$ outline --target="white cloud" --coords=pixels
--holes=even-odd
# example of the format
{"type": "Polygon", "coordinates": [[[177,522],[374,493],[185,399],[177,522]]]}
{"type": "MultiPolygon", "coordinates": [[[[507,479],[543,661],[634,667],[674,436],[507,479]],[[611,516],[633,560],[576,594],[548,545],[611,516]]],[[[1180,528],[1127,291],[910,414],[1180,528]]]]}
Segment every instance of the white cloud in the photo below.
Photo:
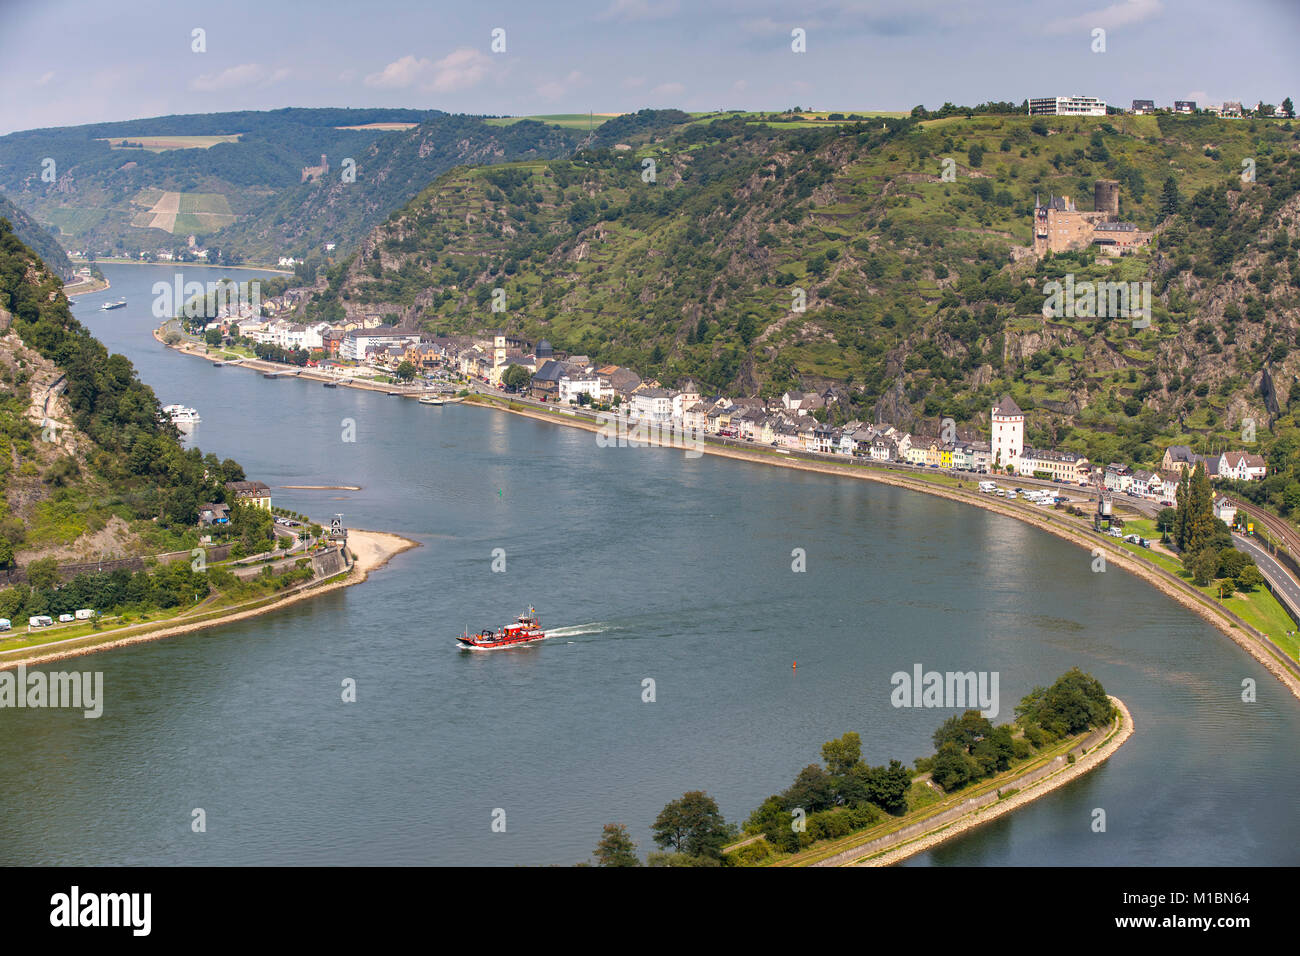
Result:
{"type": "Polygon", "coordinates": [[[1163,12],[1163,0],[1121,0],[1101,9],[1068,18],[1059,19],[1048,23],[1045,28],[1046,32],[1056,34],[1075,32],[1089,33],[1092,29],[1099,27],[1109,30],[1140,23],[1158,16],[1163,12]]]}
{"type": "Polygon", "coordinates": [[[281,68],[270,74],[261,64],[247,63],[225,69],[217,73],[203,74],[193,79],[189,85],[191,90],[202,92],[216,92],[281,81],[288,75],[288,70],[281,68]]]}
{"type": "Polygon", "coordinates": [[[677,96],[681,94],[685,91],[685,87],[682,83],[673,81],[661,84],[655,87],[651,91],[651,95],[658,97],[666,97],[677,96]]]}
{"type": "Polygon", "coordinates": [[[646,81],[646,78],[642,76],[636,76],[632,77],[626,77],[622,82],[624,87],[629,88],[639,88],[645,85],[646,81]]]}
{"type": "Polygon", "coordinates": [[[586,83],[586,77],[578,71],[574,70],[562,79],[546,81],[537,87],[538,94],[549,100],[559,100],[577,87],[586,83]]]}
{"type": "Polygon", "coordinates": [[[437,61],[406,55],[390,63],[381,71],[367,75],[363,81],[366,86],[374,88],[403,89],[416,86],[427,92],[447,92],[472,87],[482,81],[488,73],[490,58],[480,51],[462,47],[437,61]]]}
{"type": "Polygon", "coordinates": [[[367,75],[363,81],[366,86],[374,88],[406,88],[415,84],[423,74],[432,68],[432,62],[426,59],[418,59],[411,54],[390,63],[380,72],[367,75]]]}
{"type": "Polygon", "coordinates": [[[47,71],[35,81],[37,86],[45,86],[53,79],[55,75],[53,71],[47,71]]]}

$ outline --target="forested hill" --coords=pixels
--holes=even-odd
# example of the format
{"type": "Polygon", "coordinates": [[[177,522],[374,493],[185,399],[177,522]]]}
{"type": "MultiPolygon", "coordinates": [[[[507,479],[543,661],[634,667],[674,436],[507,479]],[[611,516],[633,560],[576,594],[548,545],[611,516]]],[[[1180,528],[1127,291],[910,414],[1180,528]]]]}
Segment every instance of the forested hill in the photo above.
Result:
{"type": "Polygon", "coordinates": [[[935,431],[945,415],[973,430],[1004,391],[1029,412],[1029,441],[1084,451],[1095,460],[1147,461],[1166,440],[1233,443],[1245,417],[1267,428],[1289,425],[1299,359],[1296,278],[1300,130],[1290,120],[1223,120],[1207,116],[1034,117],[996,114],[838,122],[739,115],[642,121],[640,137],[605,135],[572,159],[450,171],[377,229],[326,294],[350,312],[402,318],[434,331],[471,331],[497,325],[673,383],[690,377],[733,396],[839,383],[851,396],[840,414],[935,431]],[[1106,264],[1089,251],[1038,259],[1029,252],[1034,199],[1068,195],[1089,211],[1097,178],[1119,181],[1121,218],[1156,233],[1152,246],[1106,264]],[[1152,282],[1152,324],[1146,329],[1121,319],[1043,318],[1044,284],[1069,274],[1077,279],[1152,282]],[[506,289],[507,314],[490,312],[492,289],[506,289]],[[1243,182],[1243,159],[1255,172],[1243,182]]]}
{"type": "Polygon", "coordinates": [[[111,355],[71,314],[60,280],[18,239],[9,223],[0,221],[0,567],[48,553],[82,560],[170,550],[193,531],[199,503],[223,500],[223,482],[244,478],[238,463],[181,447],[174,425],[162,421],[158,399],[123,355],[111,355]]]}
{"type": "Polygon", "coordinates": [[[0,195],[0,219],[7,219],[20,240],[37,255],[48,268],[64,280],[71,278],[73,271],[73,267],[64,250],[53,237],[25,212],[14,204],[4,195],[0,195]]]}
{"type": "Polygon", "coordinates": [[[23,131],[0,137],[0,188],[53,232],[63,247],[107,255],[185,248],[190,235],[211,251],[210,261],[275,260],[282,256],[320,255],[325,242],[349,248],[377,222],[454,164],[568,155],[579,140],[576,133],[532,121],[496,126],[479,117],[455,116],[436,111],[397,109],[286,109],[162,117],[96,125],[23,131]],[[304,170],[320,165],[322,154],[330,169],[304,183],[304,170]],[[354,163],[355,181],[343,183],[344,160],[354,163]]]}
{"type": "Polygon", "coordinates": [[[431,181],[458,164],[484,165],[523,159],[548,159],[570,154],[580,139],[575,132],[528,119],[505,126],[493,126],[477,117],[438,115],[409,130],[388,132],[355,154],[355,181],[345,181],[338,167],[320,182],[300,184],[283,190],[255,215],[211,236],[211,243],[243,250],[247,256],[259,256],[264,260],[280,250],[292,251],[313,263],[325,261],[321,244],[331,240],[350,251],[378,223],[412,198],[431,181]]]}

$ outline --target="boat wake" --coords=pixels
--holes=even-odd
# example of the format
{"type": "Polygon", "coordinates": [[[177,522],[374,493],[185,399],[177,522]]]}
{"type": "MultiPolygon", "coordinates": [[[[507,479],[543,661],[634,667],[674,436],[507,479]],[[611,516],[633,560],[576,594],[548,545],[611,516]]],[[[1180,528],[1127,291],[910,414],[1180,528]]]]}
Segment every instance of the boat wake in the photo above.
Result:
{"type": "Polygon", "coordinates": [[[576,625],[548,630],[548,637],[572,637],[581,635],[606,632],[612,627],[605,622],[593,622],[585,624],[576,625]]]}

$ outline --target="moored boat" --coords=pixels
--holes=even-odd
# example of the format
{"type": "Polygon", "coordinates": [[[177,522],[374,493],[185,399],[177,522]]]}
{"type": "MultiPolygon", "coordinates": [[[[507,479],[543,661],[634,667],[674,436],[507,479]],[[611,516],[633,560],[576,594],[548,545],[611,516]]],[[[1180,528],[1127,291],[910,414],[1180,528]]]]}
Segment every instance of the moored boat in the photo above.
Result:
{"type": "Polygon", "coordinates": [[[529,644],[545,639],[547,635],[542,629],[534,608],[530,607],[527,612],[518,616],[515,622],[496,630],[485,629],[472,636],[466,632],[457,642],[457,646],[465,650],[490,650],[529,644]]]}
{"type": "Polygon", "coordinates": [[[197,424],[201,421],[199,414],[195,409],[178,404],[163,405],[162,411],[174,424],[181,425],[197,424]]]}
{"type": "Polygon", "coordinates": [[[99,307],[103,311],[113,310],[125,307],[127,305],[125,298],[116,302],[105,302],[99,307]]]}

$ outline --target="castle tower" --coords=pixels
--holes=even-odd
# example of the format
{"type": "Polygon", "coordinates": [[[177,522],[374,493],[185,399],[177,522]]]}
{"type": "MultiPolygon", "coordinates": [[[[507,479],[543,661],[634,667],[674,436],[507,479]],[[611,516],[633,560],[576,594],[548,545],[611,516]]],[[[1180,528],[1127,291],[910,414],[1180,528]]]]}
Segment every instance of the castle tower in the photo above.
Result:
{"type": "Polygon", "coordinates": [[[1097,179],[1094,186],[1094,211],[1106,213],[1109,221],[1119,221],[1119,183],[1113,180],[1097,179]]]}
{"type": "Polygon", "coordinates": [[[992,462],[1000,467],[1016,469],[1024,447],[1024,414],[1009,395],[1004,395],[1000,402],[992,408],[991,419],[991,428],[992,462]]]}

